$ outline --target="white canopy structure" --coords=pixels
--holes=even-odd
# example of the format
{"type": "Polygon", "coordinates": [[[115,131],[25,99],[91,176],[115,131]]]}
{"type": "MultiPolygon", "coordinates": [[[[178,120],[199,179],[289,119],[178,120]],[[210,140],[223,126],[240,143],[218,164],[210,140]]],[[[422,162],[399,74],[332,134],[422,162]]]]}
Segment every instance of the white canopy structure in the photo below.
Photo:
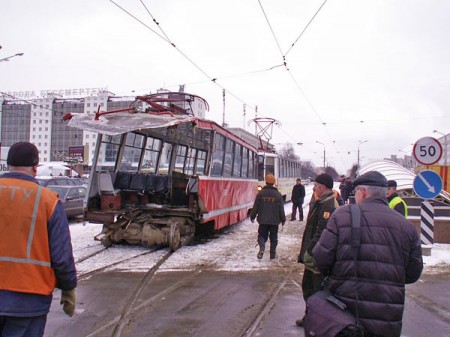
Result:
{"type": "MultiPolygon", "coordinates": [[[[373,161],[366,164],[360,168],[359,173],[360,175],[369,171],[377,171],[384,175],[388,180],[395,180],[397,183],[397,189],[402,195],[407,196],[417,196],[414,190],[413,185],[414,178],[416,177],[416,174],[408,170],[395,162],[388,160],[376,160],[378,161],[373,161]]],[[[450,194],[446,191],[442,190],[438,197],[435,199],[440,199],[449,203],[450,201],[450,194]]]]}

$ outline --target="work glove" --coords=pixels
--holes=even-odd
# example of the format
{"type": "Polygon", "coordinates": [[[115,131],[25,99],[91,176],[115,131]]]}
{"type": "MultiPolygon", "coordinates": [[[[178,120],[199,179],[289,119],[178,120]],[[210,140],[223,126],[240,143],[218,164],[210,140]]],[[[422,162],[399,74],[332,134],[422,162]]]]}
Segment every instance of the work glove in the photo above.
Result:
{"type": "Polygon", "coordinates": [[[67,290],[62,290],[61,293],[61,298],[60,302],[63,306],[63,310],[70,318],[74,315],[76,303],[76,296],[75,287],[74,289],[66,291],[67,290]]]}
{"type": "Polygon", "coordinates": [[[307,250],[306,250],[303,257],[303,263],[305,266],[305,268],[311,271],[315,274],[320,274],[320,272],[314,263],[313,258],[308,252],[307,250]]]}

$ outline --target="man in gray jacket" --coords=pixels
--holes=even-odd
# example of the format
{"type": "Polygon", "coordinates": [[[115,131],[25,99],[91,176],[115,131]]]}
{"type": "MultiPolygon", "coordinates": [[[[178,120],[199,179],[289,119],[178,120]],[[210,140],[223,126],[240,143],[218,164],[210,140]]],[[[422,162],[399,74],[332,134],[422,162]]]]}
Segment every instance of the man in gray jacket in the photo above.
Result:
{"type": "Polygon", "coordinates": [[[329,275],[327,287],[338,298],[345,303],[353,314],[357,314],[360,322],[366,330],[368,336],[399,337],[401,333],[405,296],[405,284],[416,282],[421,274],[423,265],[420,241],[418,234],[413,225],[397,212],[389,208],[386,197],[387,185],[387,180],[382,174],[376,171],[370,171],[357,178],[354,182],[356,203],[361,209],[361,221],[360,225],[361,239],[357,259],[357,277],[354,276],[354,264],[352,246],[352,228],[350,206],[341,207],[334,212],[314,249],[312,253],[315,264],[322,273],[329,275]]]}

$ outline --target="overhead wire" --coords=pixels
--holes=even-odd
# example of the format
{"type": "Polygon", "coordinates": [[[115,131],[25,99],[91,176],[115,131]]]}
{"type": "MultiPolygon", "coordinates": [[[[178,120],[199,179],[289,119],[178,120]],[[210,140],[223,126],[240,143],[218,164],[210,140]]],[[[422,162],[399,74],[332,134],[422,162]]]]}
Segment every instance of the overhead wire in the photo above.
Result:
{"type": "Polygon", "coordinates": [[[303,35],[309,26],[315,18],[327,1],[328,0],[324,0],[324,1],[322,4],[315,13],[308,23],[304,28],[300,34],[297,38],[292,44],[286,52],[285,54],[284,52],[284,56],[285,58],[290,51],[291,51],[294,46],[303,35]]]}
{"type": "MultiPolygon", "coordinates": [[[[331,134],[327,126],[327,124],[323,119],[310,100],[300,85],[300,84],[294,76],[287,65],[286,59],[286,55],[298,41],[312,22],[322,8],[325,4],[327,0],[325,0],[322,4],[308,23],[305,28],[299,36],[291,46],[285,54],[283,54],[280,44],[272,26],[267,15],[267,14],[262,5],[261,0],[258,0],[258,2],[268,25],[277,45],[285,66],[285,67],[291,78],[308,104],[311,109],[324,127],[325,131],[327,134],[330,140],[332,139],[331,134]]],[[[339,153],[338,149],[336,147],[335,142],[333,142],[336,152],[339,153]]],[[[342,156],[341,158],[342,163],[344,163],[342,156]]]]}
{"type": "Polygon", "coordinates": [[[158,21],[153,17],[148,9],[145,5],[142,0],[141,1],[142,4],[152,18],[155,23],[163,33],[166,36],[163,36],[158,33],[136,17],[136,16],[132,14],[124,8],[119,5],[113,0],[108,0],[141,24],[173,47],[189,62],[207,78],[216,85],[240,102],[244,104],[255,111],[255,107],[254,107],[246,102],[238,96],[217,82],[217,78],[211,76],[204,70],[199,66],[179,48],[175,44],[165,33],[162,29],[158,21]]]}

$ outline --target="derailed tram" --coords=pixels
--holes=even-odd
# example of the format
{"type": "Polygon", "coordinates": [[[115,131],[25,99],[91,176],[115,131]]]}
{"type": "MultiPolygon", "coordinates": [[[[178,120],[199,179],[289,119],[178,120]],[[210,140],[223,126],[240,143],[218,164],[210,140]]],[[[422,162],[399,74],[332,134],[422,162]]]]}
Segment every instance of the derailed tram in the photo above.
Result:
{"type": "Polygon", "coordinates": [[[207,107],[207,102],[198,96],[178,92],[138,96],[129,108],[103,112],[99,110],[95,115],[71,114],[64,119],[70,119],[69,125],[86,131],[99,132],[89,180],[86,220],[103,223],[103,231],[95,237],[106,247],[123,242],[148,246],[156,245],[167,246],[174,250],[190,241],[198,232],[218,230],[247,218],[257,193],[258,183],[256,171],[257,149],[216,123],[194,115],[195,105],[207,107]]]}

